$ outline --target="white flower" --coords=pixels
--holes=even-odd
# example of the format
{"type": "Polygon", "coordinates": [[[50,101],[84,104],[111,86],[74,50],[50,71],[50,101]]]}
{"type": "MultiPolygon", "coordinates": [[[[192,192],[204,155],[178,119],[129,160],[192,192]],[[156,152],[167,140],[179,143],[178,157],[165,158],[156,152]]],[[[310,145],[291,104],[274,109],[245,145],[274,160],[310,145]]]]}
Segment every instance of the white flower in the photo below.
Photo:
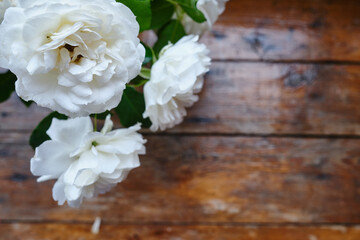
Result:
{"type": "Polygon", "coordinates": [[[4,15],[6,11],[9,7],[16,6],[16,0],[0,0],[0,24],[3,21],[4,15]]]}
{"type": "Polygon", "coordinates": [[[91,113],[99,113],[116,107],[121,99],[125,84],[138,75],[145,55],[145,51],[138,38],[139,28],[135,15],[124,5],[113,0],[19,0],[18,7],[8,9],[3,22],[0,27],[0,66],[11,70],[18,78],[16,85],[16,93],[25,100],[33,100],[41,106],[47,107],[72,117],[89,115],[91,113]]]}
{"type": "Polygon", "coordinates": [[[52,179],[57,179],[53,189],[53,197],[61,206],[66,200],[71,207],[79,207],[84,198],[91,198],[108,191],[118,183],[125,179],[130,170],[140,166],[138,154],[145,154],[145,141],[140,134],[135,132],[141,128],[139,124],[127,129],[120,129],[111,131],[113,124],[109,115],[106,120],[103,128],[101,132],[93,132],[93,126],[90,117],[84,117],[66,120],[53,119],[50,127],[47,132],[51,139],[45,142],[35,149],[35,155],[31,160],[31,172],[36,176],[40,176],[37,181],[40,182],[52,179]]]}
{"type": "Polygon", "coordinates": [[[196,5],[199,10],[203,13],[207,21],[203,23],[198,23],[191,19],[188,15],[184,14],[182,21],[183,24],[187,33],[190,34],[200,35],[209,30],[211,30],[212,26],[217,20],[219,16],[223,13],[225,9],[225,5],[228,0],[199,0],[196,5]]]}
{"type": "Polygon", "coordinates": [[[157,131],[160,127],[161,131],[172,127],[181,122],[186,114],[185,107],[190,107],[198,100],[198,96],[194,95],[200,91],[203,85],[203,76],[209,69],[211,59],[208,57],[209,51],[206,46],[197,42],[199,37],[191,35],[182,38],[174,45],[168,45],[161,51],[159,60],[152,66],[150,81],[145,84],[144,89],[144,94],[146,106],[144,117],[149,117],[152,122],[151,131],[157,131]]]}

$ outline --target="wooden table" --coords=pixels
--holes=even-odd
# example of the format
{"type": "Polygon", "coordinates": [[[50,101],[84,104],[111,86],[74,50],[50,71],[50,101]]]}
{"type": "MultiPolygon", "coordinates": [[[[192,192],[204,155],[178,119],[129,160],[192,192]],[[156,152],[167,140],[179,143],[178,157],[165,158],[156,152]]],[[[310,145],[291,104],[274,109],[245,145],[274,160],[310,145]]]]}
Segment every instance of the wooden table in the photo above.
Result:
{"type": "Polygon", "coordinates": [[[147,140],[147,155],[141,158],[142,166],[132,172],[126,181],[107,194],[85,203],[78,211],[65,206],[59,208],[51,196],[52,182],[38,184],[29,171],[29,160],[34,153],[27,143],[30,132],[49,111],[33,106],[27,109],[14,96],[0,107],[0,240],[40,240],[47,239],[70,240],[76,239],[177,240],[223,239],[258,240],[360,240],[360,153],[360,1],[353,0],[231,0],[225,13],[211,32],[202,39],[212,50],[213,63],[199,102],[192,108],[183,124],[163,134],[144,133],[147,140]],[[89,230],[96,216],[103,218],[100,233],[94,236],[89,230]]]}

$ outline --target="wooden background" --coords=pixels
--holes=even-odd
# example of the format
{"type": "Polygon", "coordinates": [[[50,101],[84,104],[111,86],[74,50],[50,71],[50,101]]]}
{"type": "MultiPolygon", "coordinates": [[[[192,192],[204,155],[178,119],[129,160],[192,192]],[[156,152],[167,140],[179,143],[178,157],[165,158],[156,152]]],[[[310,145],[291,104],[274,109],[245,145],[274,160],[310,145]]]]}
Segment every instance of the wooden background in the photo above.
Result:
{"type": "Polygon", "coordinates": [[[214,61],[199,102],[192,108],[183,124],[163,134],[146,133],[148,154],[142,158],[142,166],[131,173],[126,181],[107,194],[87,202],[78,210],[58,206],[51,198],[52,182],[38,184],[29,171],[29,160],[34,154],[27,142],[31,130],[49,111],[33,106],[27,110],[14,95],[10,101],[0,105],[0,239],[10,240],[77,239],[174,240],[229,239],[252,240],[360,240],[360,6],[360,2],[356,0],[230,0],[227,10],[211,32],[202,39],[211,49],[214,61]],[[100,235],[92,235],[90,229],[96,216],[102,217],[100,235]]]}

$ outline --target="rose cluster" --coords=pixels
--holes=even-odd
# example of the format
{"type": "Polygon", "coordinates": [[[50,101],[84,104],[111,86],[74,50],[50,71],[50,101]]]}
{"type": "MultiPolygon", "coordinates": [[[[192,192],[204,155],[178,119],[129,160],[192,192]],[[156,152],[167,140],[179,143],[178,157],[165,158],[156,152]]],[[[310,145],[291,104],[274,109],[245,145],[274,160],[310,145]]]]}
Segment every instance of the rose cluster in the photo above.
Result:
{"type": "Polygon", "coordinates": [[[182,122],[186,114],[186,108],[191,107],[197,100],[204,83],[204,74],[208,72],[211,61],[207,47],[199,42],[199,37],[212,26],[224,9],[226,0],[147,0],[143,1],[111,0],[0,0],[0,80],[4,89],[0,90],[0,101],[5,101],[14,90],[27,106],[33,103],[54,111],[38,124],[30,139],[30,144],[35,150],[35,154],[31,161],[31,171],[35,176],[39,176],[38,181],[56,180],[53,190],[53,198],[61,205],[67,202],[70,207],[79,207],[85,198],[91,198],[108,191],[118,183],[123,181],[131,170],[140,166],[139,155],[145,154],[145,141],[138,131],[143,127],[155,131],[169,129],[182,122]],[[143,31],[153,31],[157,36],[157,41],[152,47],[140,42],[139,35],[143,31]],[[124,128],[113,130],[112,114],[117,116],[124,128]],[[97,119],[104,119],[102,130],[98,132],[97,119]],[[160,10],[153,14],[154,5],[160,10]]]}

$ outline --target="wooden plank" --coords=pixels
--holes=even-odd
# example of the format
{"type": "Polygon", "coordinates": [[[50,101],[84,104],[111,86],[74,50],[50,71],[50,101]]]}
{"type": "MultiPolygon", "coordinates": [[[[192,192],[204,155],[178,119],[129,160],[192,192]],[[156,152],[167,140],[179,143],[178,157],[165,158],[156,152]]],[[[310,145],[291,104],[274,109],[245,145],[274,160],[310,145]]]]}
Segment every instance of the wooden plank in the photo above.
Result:
{"type": "MultiPolygon", "coordinates": [[[[360,66],[346,65],[282,64],[250,63],[213,63],[211,72],[207,77],[206,83],[199,100],[189,112],[188,116],[180,126],[168,131],[175,133],[207,133],[252,134],[331,134],[360,135],[360,113],[358,105],[360,101],[360,66]]],[[[15,131],[24,130],[31,131],[43,117],[47,115],[48,111],[34,106],[27,108],[14,96],[11,100],[0,105],[0,130],[8,130],[15,131]]]]}
{"type": "MultiPolygon", "coordinates": [[[[329,1],[323,0],[293,0],[289,1],[279,0],[274,1],[262,0],[239,0],[237,1],[229,1],[225,12],[213,28],[213,31],[205,34],[202,40],[211,50],[211,57],[216,60],[265,60],[288,61],[360,61],[360,47],[358,41],[360,37],[360,3],[356,0],[329,1]]],[[[151,45],[157,40],[152,33],[146,33],[142,35],[143,40],[151,45]]]]}
{"type": "Polygon", "coordinates": [[[230,60],[248,59],[255,60],[308,61],[360,61],[360,47],[359,43],[360,35],[360,5],[358,0],[329,1],[323,0],[278,0],[274,1],[262,0],[237,0],[228,2],[226,12],[221,16],[212,33],[205,34],[203,41],[211,48],[213,59],[230,60]]]}
{"type": "Polygon", "coordinates": [[[40,107],[33,103],[30,107],[27,107],[22,103],[17,95],[14,92],[10,99],[5,102],[0,103],[0,130],[5,131],[3,130],[10,131],[32,131],[42,119],[48,115],[51,111],[47,109],[40,107]]]}
{"type": "Polygon", "coordinates": [[[88,201],[78,211],[65,207],[58,207],[51,197],[52,182],[38,184],[29,172],[29,160],[33,153],[29,146],[20,143],[0,144],[0,219],[14,221],[18,220],[27,221],[84,221],[89,223],[93,221],[94,216],[101,216],[107,223],[144,223],[148,222],[195,223],[307,223],[360,223],[359,187],[360,183],[360,139],[329,139],[217,137],[148,136],[147,155],[142,157],[142,166],[131,173],[128,179],[104,196],[88,201]]]}
{"type": "Polygon", "coordinates": [[[352,66],[281,64],[222,63],[214,64],[206,85],[201,95],[201,99],[190,112],[188,117],[180,127],[170,131],[179,132],[197,132],[275,134],[341,134],[358,135],[360,131],[360,113],[358,105],[360,101],[360,67],[352,66]]]}
{"type": "Polygon", "coordinates": [[[212,132],[218,133],[279,134],[337,134],[360,135],[360,112],[358,106],[360,99],[360,66],[354,66],[283,64],[226,63],[218,63],[213,65],[199,102],[191,109],[185,122],[180,127],[169,131],[176,132],[197,132],[201,133],[212,132]]]}
{"type": "Polygon", "coordinates": [[[158,225],[109,225],[103,224],[98,235],[91,234],[91,226],[86,224],[28,224],[14,223],[12,224],[0,224],[0,231],[2,234],[2,239],[21,240],[26,240],[35,239],[40,240],[44,239],[73,240],[85,239],[89,240],[96,239],[106,239],[139,240],[143,239],[150,240],[180,240],[184,239],[189,240],[203,240],[207,239],[230,240],[238,239],[245,240],[283,240],[287,239],[298,240],[358,240],[360,237],[360,226],[327,225],[321,226],[287,226],[283,227],[279,226],[259,226],[255,225],[245,226],[186,226],[158,225]]]}

